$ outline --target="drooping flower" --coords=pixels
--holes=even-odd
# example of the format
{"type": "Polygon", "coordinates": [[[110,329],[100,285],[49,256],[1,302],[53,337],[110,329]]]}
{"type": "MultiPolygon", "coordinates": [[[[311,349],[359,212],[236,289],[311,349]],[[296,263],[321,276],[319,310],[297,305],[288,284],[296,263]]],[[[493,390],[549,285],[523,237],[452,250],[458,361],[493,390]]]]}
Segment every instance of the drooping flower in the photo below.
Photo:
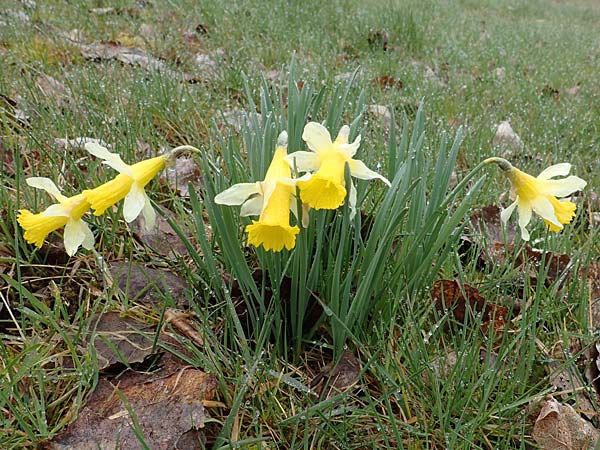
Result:
{"type": "MultiPolygon", "coordinates": [[[[287,154],[287,134],[285,131],[280,134],[274,155],[263,181],[251,183],[238,183],[215,196],[215,203],[229,206],[242,205],[240,216],[247,216],[259,215],[259,219],[253,221],[245,229],[248,234],[248,242],[257,247],[262,245],[265,250],[272,251],[281,251],[284,247],[289,250],[295,247],[296,237],[300,230],[298,226],[291,226],[289,217],[290,209],[298,218],[297,205],[294,193],[296,181],[291,178],[291,169],[285,158],[287,154]]],[[[308,210],[304,209],[301,213],[303,218],[303,224],[306,224],[308,210]]]]}
{"type": "Polygon", "coordinates": [[[155,225],[156,214],[145,191],[145,187],[170,161],[175,159],[182,151],[187,150],[199,151],[193,147],[189,146],[178,147],[169,153],[130,165],[126,164],[117,153],[112,153],[104,147],[96,143],[87,143],[84,148],[91,154],[103,160],[103,163],[118,171],[119,175],[110,181],[93,189],[83,191],[83,194],[89,202],[96,216],[102,215],[110,207],[124,199],[123,215],[126,222],[133,222],[141,212],[144,216],[146,228],[151,229],[155,225]]]}
{"type": "Polygon", "coordinates": [[[27,242],[33,244],[40,248],[48,234],[64,226],[64,242],[66,253],[70,256],[74,255],[80,245],[87,249],[92,249],[94,245],[94,236],[86,223],[81,218],[91,206],[82,193],[68,198],[62,195],[52,180],[41,177],[33,177],[26,180],[27,184],[32,187],[44,190],[59,202],[50,206],[40,213],[35,214],[25,209],[19,210],[17,220],[21,227],[25,230],[24,237],[27,242]]]}
{"type": "MultiPolygon", "coordinates": [[[[353,158],[360,146],[361,136],[357,137],[353,143],[348,142],[350,129],[346,124],[341,128],[336,139],[332,142],[329,131],[321,124],[314,122],[309,122],[304,129],[302,137],[306,142],[311,151],[297,151],[287,156],[286,160],[298,171],[312,173],[308,176],[298,181],[301,200],[314,209],[335,209],[342,205],[347,194],[345,183],[345,165],[348,164],[351,176],[366,180],[379,178],[390,187],[390,183],[386,178],[370,169],[361,161],[353,158]]],[[[349,201],[352,217],[356,210],[356,188],[351,182],[349,201]]]]}
{"type": "Polygon", "coordinates": [[[567,176],[570,171],[571,165],[567,163],[556,164],[545,169],[536,178],[512,166],[510,162],[502,158],[494,157],[485,159],[484,163],[497,163],[511,181],[511,198],[515,201],[501,212],[501,220],[506,224],[516,207],[519,215],[518,221],[522,237],[526,242],[531,237],[526,227],[531,219],[533,212],[542,217],[551,231],[557,232],[562,230],[564,224],[570,223],[575,214],[576,205],[568,199],[560,199],[583,189],[587,183],[582,179],[573,175],[557,180],[552,178],[559,176],[567,176]]]}

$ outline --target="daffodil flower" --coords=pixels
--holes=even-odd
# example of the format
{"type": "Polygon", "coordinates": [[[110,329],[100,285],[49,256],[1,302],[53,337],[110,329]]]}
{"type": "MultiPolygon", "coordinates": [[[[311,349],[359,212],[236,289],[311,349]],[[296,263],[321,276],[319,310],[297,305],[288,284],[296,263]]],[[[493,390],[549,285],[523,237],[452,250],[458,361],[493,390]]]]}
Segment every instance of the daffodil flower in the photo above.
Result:
{"type": "MultiPolygon", "coordinates": [[[[297,151],[287,156],[286,160],[299,171],[312,173],[305,178],[300,179],[297,184],[300,190],[301,201],[316,209],[335,209],[342,205],[347,194],[345,183],[345,165],[348,164],[352,176],[361,179],[368,180],[379,178],[390,187],[390,183],[386,178],[370,169],[361,161],[353,158],[360,146],[361,136],[357,137],[353,143],[348,142],[350,129],[346,124],[341,128],[336,139],[332,142],[329,131],[321,124],[314,122],[309,122],[304,129],[302,137],[306,142],[311,151],[297,151]]],[[[351,182],[349,201],[352,217],[356,211],[356,188],[351,182]]]]}
{"type": "MultiPolygon", "coordinates": [[[[242,205],[240,216],[247,216],[259,215],[259,221],[255,220],[245,229],[248,234],[248,242],[255,247],[263,246],[266,251],[281,251],[284,247],[289,250],[295,247],[296,236],[300,231],[299,227],[290,225],[289,216],[290,210],[298,217],[296,200],[294,194],[296,181],[291,178],[291,169],[285,158],[287,154],[287,132],[282,132],[278,139],[278,143],[272,160],[263,181],[251,183],[240,183],[233,186],[215,196],[215,203],[229,206],[242,205]]],[[[303,209],[303,225],[307,225],[308,211],[303,209]]]]}
{"type": "Polygon", "coordinates": [[[98,216],[102,214],[110,207],[124,199],[123,215],[126,222],[133,222],[141,212],[145,218],[146,229],[152,229],[155,223],[156,213],[144,188],[170,161],[174,159],[184,150],[199,151],[192,146],[181,146],[166,154],[130,165],[126,164],[117,153],[112,153],[104,147],[96,143],[87,143],[84,148],[91,154],[103,160],[103,163],[115,169],[119,174],[112,180],[96,188],[82,192],[94,211],[94,215],[98,216]]]}
{"type": "Polygon", "coordinates": [[[33,177],[26,180],[27,184],[32,187],[44,190],[59,202],[50,206],[43,212],[36,214],[24,209],[19,211],[17,221],[25,231],[24,237],[27,242],[33,244],[40,248],[48,234],[64,226],[64,242],[66,253],[70,256],[74,255],[80,245],[87,249],[92,249],[94,245],[94,236],[86,223],[81,218],[91,206],[82,193],[71,197],[64,197],[51,179],[40,177],[33,177]]]}
{"type": "Polygon", "coordinates": [[[531,219],[533,212],[542,217],[551,231],[557,232],[562,230],[564,224],[570,223],[575,214],[576,205],[567,199],[558,200],[583,189],[587,183],[583,179],[572,175],[562,179],[555,180],[554,177],[561,176],[567,176],[572,166],[568,163],[563,163],[551,166],[543,170],[536,178],[512,166],[510,162],[502,158],[493,157],[485,160],[484,163],[497,163],[511,181],[511,198],[515,201],[500,213],[502,221],[506,224],[516,207],[519,215],[518,221],[522,237],[526,242],[531,237],[526,227],[531,219]]]}

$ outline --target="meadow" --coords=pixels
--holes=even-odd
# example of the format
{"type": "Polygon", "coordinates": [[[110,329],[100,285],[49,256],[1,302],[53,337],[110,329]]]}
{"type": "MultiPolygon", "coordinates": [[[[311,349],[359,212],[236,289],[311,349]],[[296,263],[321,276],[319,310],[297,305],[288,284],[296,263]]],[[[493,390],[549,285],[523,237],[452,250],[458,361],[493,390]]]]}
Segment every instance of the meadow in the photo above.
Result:
{"type": "Polygon", "coordinates": [[[598,168],[600,127],[600,4],[592,0],[430,0],[316,1],[118,0],[112,1],[0,0],[0,448],[85,449],[279,449],[587,449],[599,445],[600,297],[598,168]],[[120,200],[82,216],[95,242],[70,252],[62,227],[50,233],[39,247],[26,240],[20,221],[25,209],[37,214],[56,202],[28,178],[49,177],[67,198],[109,183],[121,172],[177,148],[181,151],[146,179],[143,216],[129,221],[129,206],[120,200]],[[500,166],[482,161],[495,156],[534,176],[556,164],[571,163],[570,173],[588,182],[570,197],[576,214],[556,233],[535,213],[527,226],[529,241],[518,227],[519,210],[504,224],[499,215],[511,204],[511,183],[500,166]],[[308,210],[302,188],[302,159],[289,159],[277,183],[269,184],[278,148],[287,148],[287,155],[308,150],[320,123],[333,139],[347,129],[346,146],[361,140],[353,159],[338,167],[343,194],[340,207],[308,210]],[[267,186],[287,187],[283,210],[297,232],[293,245],[274,251],[258,244],[246,228],[257,218],[243,217],[244,206],[221,200],[233,185],[263,182],[247,198],[278,198],[267,186]],[[119,154],[125,164],[103,164],[100,147],[119,154]],[[358,159],[379,175],[365,175],[353,161],[358,159]],[[148,207],[156,211],[156,226],[149,226],[148,207]],[[510,123],[511,133],[497,133],[501,123],[510,123]]]}

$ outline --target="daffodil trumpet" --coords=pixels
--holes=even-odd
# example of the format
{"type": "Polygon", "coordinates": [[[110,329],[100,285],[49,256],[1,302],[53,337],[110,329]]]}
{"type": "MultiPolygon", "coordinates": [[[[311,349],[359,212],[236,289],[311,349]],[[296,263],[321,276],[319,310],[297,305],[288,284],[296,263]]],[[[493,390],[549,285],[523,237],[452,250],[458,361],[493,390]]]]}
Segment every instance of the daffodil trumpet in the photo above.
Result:
{"type": "Polygon", "coordinates": [[[144,216],[146,228],[153,229],[156,218],[156,213],[144,188],[162,169],[174,162],[177,157],[186,152],[200,152],[195,147],[187,145],[177,147],[168,153],[130,165],[126,164],[117,153],[112,153],[104,147],[96,143],[87,143],[84,148],[92,155],[104,161],[102,162],[120,173],[113,179],[96,188],[83,191],[83,194],[89,203],[96,216],[103,214],[107,209],[124,199],[123,214],[125,221],[129,223],[136,219],[141,212],[144,216]]]}
{"type": "Polygon", "coordinates": [[[308,218],[308,209],[304,206],[301,212],[297,211],[297,202],[295,196],[295,188],[296,180],[291,178],[291,166],[286,162],[287,148],[287,134],[285,131],[280,134],[275,152],[263,181],[251,183],[238,183],[215,196],[214,203],[231,206],[241,205],[240,216],[259,216],[259,220],[254,220],[244,230],[248,233],[248,243],[256,247],[262,246],[265,250],[278,252],[282,251],[284,247],[289,250],[295,247],[296,237],[300,230],[297,225],[291,226],[289,215],[291,210],[297,218],[302,215],[303,226],[307,226],[308,218]]]}
{"type": "MultiPolygon", "coordinates": [[[[389,186],[392,184],[386,178],[370,169],[361,161],[353,158],[359,148],[361,140],[359,135],[353,142],[349,143],[350,128],[346,125],[341,128],[336,139],[332,142],[330,132],[321,124],[314,122],[310,122],[305,126],[302,137],[311,151],[297,151],[285,157],[292,167],[308,174],[297,181],[300,192],[301,201],[316,209],[335,209],[342,205],[347,195],[345,175],[345,166],[348,165],[351,176],[364,180],[379,179],[389,186]]],[[[351,217],[355,216],[357,195],[355,185],[350,181],[349,205],[351,212],[351,217]]]]}
{"type": "Polygon", "coordinates": [[[512,166],[510,162],[502,158],[492,157],[483,161],[487,164],[495,163],[502,169],[511,182],[511,188],[510,197],[514,202],[501,212],[501,220],[506,223],[516,208],[519,216],[518,221],[522,238],[526,241],[530,239],[530,235],[526,227],[530,221],[533,212],[542,217],[549,229],[555,232],[561,231],[565,225],[570,223],[575,215],[576,204],[565,198],[576,192],[584,189],[587,183],[582,179],[574,175],[568,176],[572,165],[568,163],[556,164],[545,169],[536,178],[512,166]],[[567,178],[557,179],[552,179],[559,176],[564,176],[567,178]]]}
{"type": "Polygon", "coordinates": [[[42,177],[33,177],[26,180],[27,184],[32,187],[44,190],[59,202],[50,206],[40,213],[34,214],[28,210],[24,209],[18,211],[17,221],[24,230],[24,237],[27,242],[35,245],[40,249],[48,234],[64,226],[63,238],[66,253],[73,257],[80,245],[87,249],[92,249],[94,245],[94,236],[88,226],[81,218],[90,207],[89,203],[82,193],[68,198],[61,193],[52,180],[42,177]]]}

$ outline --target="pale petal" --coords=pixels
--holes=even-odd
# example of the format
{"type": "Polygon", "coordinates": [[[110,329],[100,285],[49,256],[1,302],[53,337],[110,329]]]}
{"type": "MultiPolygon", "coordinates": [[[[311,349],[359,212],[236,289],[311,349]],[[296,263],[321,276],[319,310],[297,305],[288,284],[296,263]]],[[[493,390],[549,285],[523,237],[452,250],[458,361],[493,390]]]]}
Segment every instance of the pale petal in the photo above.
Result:
{"type": "Polygon", "coordinates": [[[519,202],[515,201],[505,209],[502,210],[500,216],[503,223],[506,224],[513,213],[514,210],[517,206],[518,203],[519,202]]]}
{"type": "Polygon", "coordinates": [[[336,138],[335,143],[336,144],[340,145],[341,144],[347,144],[349,140],[350,128],[348,125],[344,125],[340,129],[336,138]]]}
{"type": "Polygon", "coordinates": [[[358,160],[350,160],[348,162],[350,170],[351,175],[357,178],[365,180],[375,179],[376,178],[380,179],[389,186],[392,186],[389,180],[376,172],[368,168],[362,161],[358,160]]]}
{"type": "Polygon", "coordinates": [[[66,252],[69,256],[73,256],[76,252],[78,248],[83,242],[87,235],[85,230],[88,226],[81,220],[69,220],[65,226],[64,233],[64,243],[66,252]]]}
{"type": "Polygon", "coordinates": [[[125,163],[121,158],[119,154],[115,153],[111,153],[108,149],[96,143],[86,143],[85,148],[88,152],[94,156],[103,160],[103,163],[111,167],[120,173],[122,173],[134,178],[133,172],[131,171],[130,166],[125,163]]]}
{"type": "Polygon", "coordinates": [[[315,122],[309,122],[305,127],[303,132],[302,139],[306,142],[308,147],[315,152],[326,150],[332,146],[332,142],[330,134],[328,130],[324,126],[319,123],[315,122]]]}
{"type": "Polygon", "coordinates": [[[359,135],[352,144],[347,143],[339,145],[339,150],[343,153],[350,158],[351,158],[355,155],[357,151],[360,146],[361,140],[361,136],[359,135]]]}
{"type": "MultiPolygon", "coordinates": [[[[303,228],[307,228],[309,226],[310,214],[309,216],[310,211],[310,207],[307,203],[302,203],[301,208],[301,212],[302,216],[301,219],[303,228]]],[[[293,194],[290,205],[290,209],[297,221],[299,217],[298,210],[298,201],[297,197],[293,194]]]]}
{"type": "Polygon", "coordinates": [[[144,189],[139,187],[137,183],[133,183],[130,191],[127,195],[124,200],[123,214],[125,221],[129,223],[136,219],[141,212],[144,208],[146,201],[146,195],[144,189]]]}
{"type": "Polygon", "coordinates": [[[350,220],[351,220],[355,217],[356,213],[357,193],[357,191],[355,187],[353,182],[351,182],[350,187],[349,200],[350,216],[350,220]]]}
{"type": "Polygon", "coordinates": [[[263,207],[263,195],[255,195],[242,204],[240,212],[240,216],[244,217],[251,216],[257,216],[261,214],[263,207]]]}
{"type": "Polygon", "coordinates": [[[145,201],[144,206],[142,210],[142,214],[144,218],[145,227],[146,231],[150,231],[154,229],[156,222],[156,212],[153,207],[151,203],[150,198],[145,193],[145,201]]]}
{"type": "Polygon", "coordinates": [[[567,163],[561,163],[559,164],[553,165],[547,168],[540,173],[537,178],[541,180],[546,180],[558,176],[567,176],[571,168],[571,164],[567,163]]]}
{"type": "Polygon", "coordinates": [[[548,180],[543,183],[545,193],[552,195],[556,197],[563,197],[568,196],[577,191],[583,190],[587,184],[587,182],[580,178],[573,175],[566,178],[558,180],[548,180]]]}
{"type": "Polygon", "coordinates": [[[50,206],[43,212],[43,216],[55,216],[70,217],[70,211],[66,209],[60,204],[55,204],[50,206]]]}
{"type": "Polygon", "coordinates": [[[273,180],[268,180],[270,181],[266,181],[260,182],[261,191],[263,198],[263,205],[267,206],[270,199],[270,198],[276,187],[277,183],[277,181],[273,180]]]}
{"type": "Polygon", "coordinates": [[[85,222],[81,221],[84,225],[84,232],[85,236],[83,241],[82,244],[83,247],[89,250],[93,249],[95,241],[93,233],[85,222]]]}
{"type": "Polygon", "coordinates": [[[54,198],[60,202],[63,202],[68,198],[63,195],[52,180],[48,178],[42,177],[31,177],[26,179],[26,183],[30,186],[37,189],[41,189],[45,191],[49,194],[54,198]]]}
{"type": "Polygon", "coordinates": [[[319,159],[316,153],[303,151],[297,151],[286,156],[285,159],[293,170],[300,172],[310,172],[318,170],[320,163],[319,159]]]}
{"type": "Polygon", "coordinates": [[[531,201],[531,206],[534,212],[544,219],[562,229],[563,225],[559,222],[555,214],[554,208],[551,202],[545,196],[540,196],[531,201]]]}
{"type": "Polygon", "coordinates": [[[532,216],[532,209],[527,205],[518,204],[518,216],[519,214],[518,223],[521,230],[521,235],[523,240],[527,241],[530,239],[530,235],[526,227],[530,221],[532,216]]]}
{"type": "Polygon", "coordinates": [[[240,205],[246,201],[249,197],[260,192],[259,183],[256,182],[252,183],[242,183],[236,184],[216,195],[214,199],[215,203],[229,206],[240,205]]]}

